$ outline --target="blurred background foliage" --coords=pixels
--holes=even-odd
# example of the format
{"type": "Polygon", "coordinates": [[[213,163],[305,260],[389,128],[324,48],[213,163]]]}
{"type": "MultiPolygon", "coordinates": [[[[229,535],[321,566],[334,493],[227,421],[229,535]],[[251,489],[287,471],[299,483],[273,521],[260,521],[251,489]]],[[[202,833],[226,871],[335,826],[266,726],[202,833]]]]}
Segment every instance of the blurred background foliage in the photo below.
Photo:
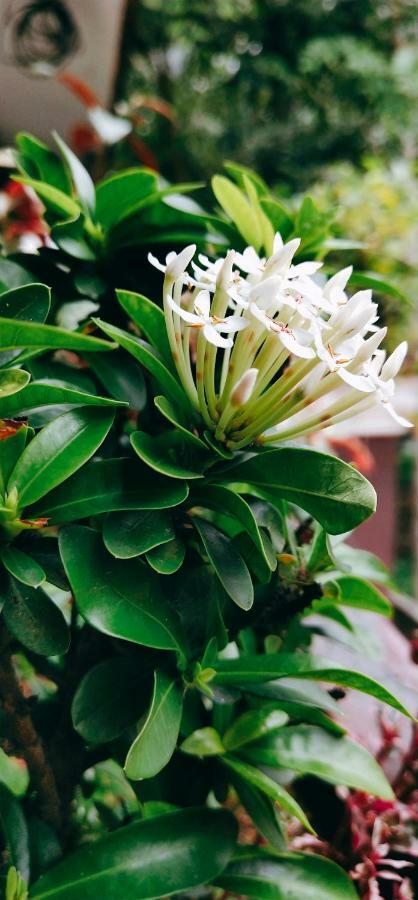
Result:
{"type": "Polygon", "coordinates": [[[418,77],[416,0],[235,0],[133,0],[129,5],[118,97],[134,105],[142,94],[156,94],[173,104],[176,121],[174,127],[150,111],[145,122],[146,137],[158,156],[162,171],[173,180],[199,177],[205,179],[218,170],[226,157],[254,168],[270,183],[290,192],[307,188],[330,162],[348,160],[359,165],[365,154],[415,159],[418,136],[417,102],[418,77]]]}

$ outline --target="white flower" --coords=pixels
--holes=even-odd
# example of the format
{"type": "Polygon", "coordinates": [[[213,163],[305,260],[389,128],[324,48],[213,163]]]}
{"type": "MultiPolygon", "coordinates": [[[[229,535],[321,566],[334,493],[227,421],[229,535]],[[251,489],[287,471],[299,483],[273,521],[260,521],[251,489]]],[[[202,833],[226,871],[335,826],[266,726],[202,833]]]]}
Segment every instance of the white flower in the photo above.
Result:
{"type": "Polygon", "coordinates": [[[263,310],[259,309],[256,303],[252,303],[250,307],[250,311],[255,318],[265,326],[265,328],[276,335],[283,346],[290,352],[301,358],[310,359],[315,358],[315,351],[304,341],[312,341],[311,337],[301,329],[292,329],[286,324],[279,320],[269,317],[263,310]]]}
{"type": "Polygon", "coordinates": [[[193,328],[202,329],[206,340],[218,347],[226,348],[232,346],[233,342],[231,338],[226,339],[221,337],[221,333],[235,333],[247,327],[248,321],[239,316],[231,316],[224,318],[219,318],[210,314],[210,307],[211,303],[209,291],[200,291],[194,302],[194,313],[190,312],[177,304],[169,294],[166,298],[170,309],[174,312],[188,325],[193,328]]]}
{"type": "Polygon", "coordinates": [[[182,275],[193,257],[196,250],[196,245],[192,244],[183,249],[178,255],[173,251],[166,256],[166,261],[165,265],[159,262],[159,260],[151,253],[148,254],[148,259],[151,264],[160,271],[165,273],[168,278],[175,280],[182,275]]]}
{"type": "Polygon", "coordinates": [[[179,377],[190,401],[217,439],[237,450],[257,441],[287,440],[326,428],[382,403],[391,415],[404,427],[410,424],[396,414],[391,402],[395,391],[395,378],[404,360],[407,348],[404,342],[388,357],[380,348],[387,331],[377,325],[378,311],[370,290],[359,291],[349,298],[345,289],[353,269],[346,267],[328,280],[316,275],[322,263],[314,261],[292,262],[301,241],[296,238],[285,244],[276,234],[272,257],[265,259],[249,246],[241,253],[228,252],[227,257],[212,261],[202,254],[193,262],[195,246],[186,247],[180,254],[169,253],[163,265],[150,254],[149,260],[164,273],[164,310],[170,346],[179,377]],[[199,340],[193,340],[193,329],[199,329],[199,340]],[[190,262],[193,269],[193,277],[186,270],[190,262]]]}

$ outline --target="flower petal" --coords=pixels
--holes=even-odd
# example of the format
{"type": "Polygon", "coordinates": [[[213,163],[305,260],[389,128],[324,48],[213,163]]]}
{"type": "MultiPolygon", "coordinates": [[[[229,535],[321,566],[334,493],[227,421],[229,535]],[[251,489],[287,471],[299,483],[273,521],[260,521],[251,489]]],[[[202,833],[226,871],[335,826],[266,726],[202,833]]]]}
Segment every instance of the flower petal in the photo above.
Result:
{"type": "Polygon", "coordinates": [[[226,339],[221,336],[215,326],[208,324],[206,324],[203,329],[204,336],[208,342],[218,347],[223,348],[228,348],[233,346],[233,340],[230,338],[226,339]]]}
{"type": "Polygon", "coordinates": [[[202,290],[198,295],[194,303],[194,309],[197,316],[201,318],[208,319],[210,314],[210,310],[211,300],[210,295],[208,290],[202,290]]]}
{"type": "Polygon", "coordinates": [[[184,309],[184,308],[178,305],[173,299],[169,293],[166,296],[167,303],[173,312],[180,316],[180,318],[188,324],[193,325],[202,325],[203,323],[201,317],[184,309]]]}

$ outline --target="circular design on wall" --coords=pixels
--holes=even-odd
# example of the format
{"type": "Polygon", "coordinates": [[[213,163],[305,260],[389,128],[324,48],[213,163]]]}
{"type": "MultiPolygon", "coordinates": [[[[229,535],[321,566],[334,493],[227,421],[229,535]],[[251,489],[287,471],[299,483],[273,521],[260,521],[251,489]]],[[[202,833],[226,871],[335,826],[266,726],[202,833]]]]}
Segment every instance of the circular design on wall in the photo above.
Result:
{"type": "Polygon", "coordinates": [[[72,12],[63,0],[33,0],[33,2],[23,2],[19,0],[8,5],[3,22],[3,44],[7,62],[34,75],[50,76],[63,66],[80,47],[80,33],[72,12]]]}

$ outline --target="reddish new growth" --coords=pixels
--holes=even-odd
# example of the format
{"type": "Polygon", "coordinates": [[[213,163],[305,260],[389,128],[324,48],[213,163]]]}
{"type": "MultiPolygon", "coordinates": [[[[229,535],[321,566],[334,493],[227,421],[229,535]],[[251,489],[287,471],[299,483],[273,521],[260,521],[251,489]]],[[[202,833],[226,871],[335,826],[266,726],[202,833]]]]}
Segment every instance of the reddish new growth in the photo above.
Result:
{"type": "Polygon", "coordinates": [[[48,228],[43,219],[44,208],[38,198],[32,190],[24,185],[13,181],[8,181],[0,193],[0,227],[1,237],[6,247],[10,250],[21,250],[32,252],[42,245],[46,243],[48,235],[48,228]]]}
{"type": "MultiPolygon", "coordinates": [[[[414,900],[415,894],[412,880],[416,869],[418,854],[418,792],[416,779],[418,764],[418,730],[414,729],[410,746],[404,756],[401,770],[393,786],[395,797],[390,801],[381,800],[361,792],[341,788],[337,791],[345,806],[344,823],[338,831],[339,840],[332,844],[307,834],[300,834],[292,840],[292,849],[315,852],[333,859],[348,870],[363,900],[414,900]]],[[[396,729],[382,721],[382,743],[378,758],[381,763],[398,742],[396,729]]]]}

